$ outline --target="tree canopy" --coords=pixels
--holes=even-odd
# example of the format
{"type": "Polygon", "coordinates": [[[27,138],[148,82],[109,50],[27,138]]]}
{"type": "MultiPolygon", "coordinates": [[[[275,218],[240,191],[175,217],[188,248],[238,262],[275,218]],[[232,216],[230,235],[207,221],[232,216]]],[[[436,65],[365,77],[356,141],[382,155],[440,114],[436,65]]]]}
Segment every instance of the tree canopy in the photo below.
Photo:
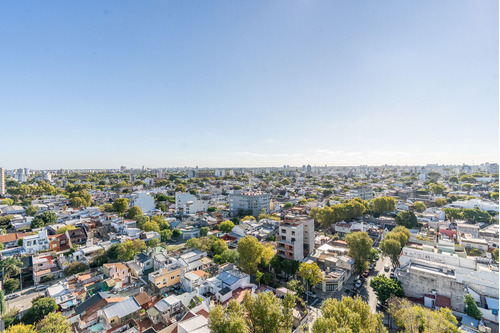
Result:
{"type": "Polygon", "coordinates": [[[346,235],[345,240],[349,248],[349,256],[355,260],[355,268],[358,273],[362,273],[368,269],[368,261],[371,255],[371,251],[373,243],[373,241],[366,232],[353,232],[346,235]]]}

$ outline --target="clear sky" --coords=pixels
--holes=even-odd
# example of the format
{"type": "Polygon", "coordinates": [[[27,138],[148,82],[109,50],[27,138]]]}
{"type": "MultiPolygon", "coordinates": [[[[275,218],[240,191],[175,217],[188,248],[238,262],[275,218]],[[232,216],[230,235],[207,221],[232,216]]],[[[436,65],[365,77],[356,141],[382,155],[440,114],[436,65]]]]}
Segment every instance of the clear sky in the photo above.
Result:
{"type": "Polygon", "coordinates": [[[44,1],[5,0],[0,2],[0,165],[7,168],[94,168],[191,166],[237,166],[324,165],[460,163],[478,163],[498,161],[499,107],[498,0],[348,1],[344,0],[220,1],[193,0],[107,1],[96,0],[44,1]]]}

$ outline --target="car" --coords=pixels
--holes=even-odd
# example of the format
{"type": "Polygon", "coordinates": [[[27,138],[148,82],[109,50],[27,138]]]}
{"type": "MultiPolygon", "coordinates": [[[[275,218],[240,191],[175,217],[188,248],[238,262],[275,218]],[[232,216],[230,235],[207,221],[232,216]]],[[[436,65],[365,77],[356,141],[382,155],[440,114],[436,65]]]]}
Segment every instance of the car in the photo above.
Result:
{"type": "Polygon", "coordinates": [[[348,296],[352,297],[356,295],[357,294],[356,290],[352,289],[352,291],[351,289],[348,295],[348,296]]]}
{"type": "Polygon", "coordinates": [[[393,271],[391,274],[390,272],[390,279],[395,279],[395,275],[393,271]]]}
{"type": "Polygon", "coordinates": [[[20,296],[19,294],[15,293],[16,294],[11,294],[6,296],[5,299],[8,300],[14,299],[20,296]]]}
{"type": "Polygon", "coordinates": [[[40,285],[36,287],[36,291],[41,291],[46,289],[50,286],[48,285],[40,285]]]}
{"type": "Polygon", "coordinates": [[[373,263],[372,262],[369,266],[369,270],[373,270],[375,268],[375,264],[373,263]]]}
{"type": "Polygon", "coordinates": [[[345,289],[344,292],[348,294],[349,293],[351,292],[351,289],[345,289]]]}
{"type": "Polygon", "coordinates": [[[355,288],[358,288],[359,289],[362,285],[363,282],[360,280],[356,280],[354,284],[355,288]]]}
{"type": "Polygon", "coordinates": [[[362,277],[366,278],[367,277],[369,276],[369,271],[365,271],[362,275],[362,277]]]}
{"type": "Polygon", "coordinates": [[[384,270],[387,271],[391,270],[390,269],[390,265],[388,264],[387,264],[384,266],[384,270]]]}

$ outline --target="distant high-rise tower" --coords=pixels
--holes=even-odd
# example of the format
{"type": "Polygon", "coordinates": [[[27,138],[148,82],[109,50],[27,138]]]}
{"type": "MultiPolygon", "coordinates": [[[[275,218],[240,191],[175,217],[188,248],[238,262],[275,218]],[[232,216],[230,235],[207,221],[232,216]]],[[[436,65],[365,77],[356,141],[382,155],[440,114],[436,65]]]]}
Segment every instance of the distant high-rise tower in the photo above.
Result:
{"type": "Polygon", "coordinates": [[[311,165],[307,165],[306,170],[307,174],[311,174],[312,170],[312,169],[311,165]]]}
{"type": "Polygon", "coordinates": [[[4,168],[0,168],[0,195],[5,195],[6,192],[5,187],[5,170],[4,168]]]}
{"type": "Polygon", "coordinates": [[[120,169],[121,172],[125,172],[126,170],[126,166],[121,166],[120,169]]]}

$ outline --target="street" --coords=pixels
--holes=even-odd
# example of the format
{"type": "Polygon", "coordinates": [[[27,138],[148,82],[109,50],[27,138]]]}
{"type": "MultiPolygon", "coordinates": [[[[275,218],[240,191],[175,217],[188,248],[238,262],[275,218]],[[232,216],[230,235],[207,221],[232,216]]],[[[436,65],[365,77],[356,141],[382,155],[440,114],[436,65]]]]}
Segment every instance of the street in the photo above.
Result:
{"type": "Polygon", "coordinates": [[[12,309],[13,308],[17,308],[20,312],[21,313],[30,308],[32,304],[31,301],[33,299],[40,295],[44,295],[44,292],[36,292],[35,287],[32,287],[25,289],[21,292],[16,292],[21,294],[22,295],[14,299],[6,301],[7,309],[8,310],[12,309]]]}
{"type": "MultiPolygon", "coordinates": [[[[376,295],[370,285],[370,280],[378,275],[384,275],[388,277],[390,276],[390,271],[384,271],[384,266],[388,264],[392,267],[391,263],[389,258],[385,258],[381,256],[377,262],[374,269],[370,271],[370,275],[366,278],[357,295],[361,297],[364,301],[368,303],[373,313],[377,311],[376,307],[378,302],[376,295]]],[[[359,277],[355,273],[344,285],[341,289],[325,295],[323,293],[317,292],[318,298],[314,299],[308,298],[310,299],[309,304],[310,315],[309,322],[311,328],[313,321],[321,314],[320,308],[324,300],[330,298],[340,299],[344,296],[349,295],[344,291],[347,289],[354,289],[354,281],[359,277]]]]}

